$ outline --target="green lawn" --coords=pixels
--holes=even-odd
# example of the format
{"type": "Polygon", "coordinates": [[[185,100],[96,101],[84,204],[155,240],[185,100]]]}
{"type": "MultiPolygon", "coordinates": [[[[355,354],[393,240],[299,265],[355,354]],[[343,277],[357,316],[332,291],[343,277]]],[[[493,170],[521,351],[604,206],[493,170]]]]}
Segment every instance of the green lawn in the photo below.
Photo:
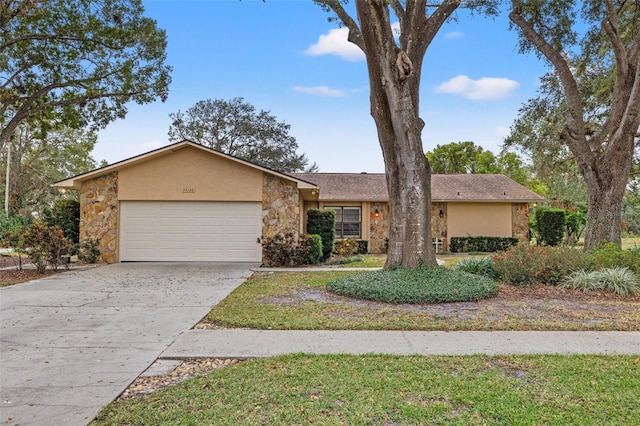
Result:
{"type": "Polygon", "coordinates": [[[640,247],[640,237],[629,237],[627,238],[622,238],[622,248],[624,249],[628,249],[640,247]]]}
{"type": "Polygon", "coordinates": [[[436,424],[459,425],[637,425],[640,414],[638,399],[640,392],[640,358],[636,356],[565,356],[473,357],[313,356],[298,354],[272,358],[252,360],[230,366],[143,397],[136,397],[109,404],[91,425],[282,425],[305,424],[334,425],[429,425],[436,424]]]}
{"type": "MultiPolygon", "coordinates": [[[[485,356],[443,357],[367,355],[292,355],[244,361],[144,396],[120,400],[105,407],[91,425],[291,425],[306,424],[329,425],[542,425],[636,425],[640,416],[640,356],[485,356]]],[[[532,300],[532,290],[507,287],[513,297],[488,299],[477,302],[435,305],[435,313],[426,313],[409,306],[367,303],[333,296],[328,302],[325,286],[329,280],[358,272],[337,271],[325,272],[257,273],[211,311],[204,322],[211,327],[247,327],[265,329],[408,329],[435,330],[481,329],[640,329],[640,301],[609,298],[591,300],[575,293],[577,301],[574,305],[560,303],[548,294],[532,300]]],[[[360,266],[382,266],[385,256],[366,256],[360,266]]],[[[441,257],[450,265],[468,256],[441,257]]]]}
{"type": "Polygon", "coordinates": [[[327,272],[293,272],[257,273],[235,290],[212,310],[203,321],[203,327],[275,329],[433,330],[640,330],[640,298],[622,298],[588,295],[578,291],[561,290],[544,286],[534,288],[505,286],[496,297],[474,302],[432,305],[396,305],[361,301],[333,295],[327,292],[325,286],[331,279],[363,272],[339,271],[327,272]]]}

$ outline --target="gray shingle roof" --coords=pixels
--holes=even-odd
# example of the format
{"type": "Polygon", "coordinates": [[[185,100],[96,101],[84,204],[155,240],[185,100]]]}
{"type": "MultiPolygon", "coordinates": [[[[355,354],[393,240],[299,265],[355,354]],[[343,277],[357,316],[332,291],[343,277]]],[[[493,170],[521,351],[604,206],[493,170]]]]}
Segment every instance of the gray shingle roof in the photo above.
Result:
{"type": "MultiPolygon", "coordinates": [[[[467,202],[531,202],[544,201],[542,197],[504,175],[490,174],[467,174],[443,175],[433,174],[432,179],[432,200],[436,202],[452,201],[467,202]]],[[[388,201],[388,195],[385,175],[380,173],[293,173],[294,177],[317,185],[320,189],[319,201],[388,201]]]]}

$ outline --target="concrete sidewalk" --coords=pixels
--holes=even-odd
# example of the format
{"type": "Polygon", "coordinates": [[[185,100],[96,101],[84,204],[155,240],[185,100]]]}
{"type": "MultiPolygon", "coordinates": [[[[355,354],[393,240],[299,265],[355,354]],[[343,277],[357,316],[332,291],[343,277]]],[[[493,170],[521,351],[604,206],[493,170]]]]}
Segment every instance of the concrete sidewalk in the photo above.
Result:
{"type": "Polygon", "coordinates": [[[160,355],[159,359],[175,359],[204,357],[225,358],[244,358],[265,357],[298,352],[318,354],[365,354],[370,353],[404,355],[461,355],[484,354],[492,355],[519,354],[640,354],[640,332],[581,332],[527,331],[470,331],[451,332],[393,331],[326,331],[236,330],[191,330],[184,333],[160,355]]]}

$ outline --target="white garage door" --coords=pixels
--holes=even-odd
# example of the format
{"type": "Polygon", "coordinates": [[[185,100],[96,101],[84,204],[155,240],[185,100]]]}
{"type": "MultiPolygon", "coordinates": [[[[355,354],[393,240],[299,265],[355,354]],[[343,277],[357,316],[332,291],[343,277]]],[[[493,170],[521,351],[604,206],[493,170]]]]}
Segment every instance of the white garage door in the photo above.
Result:
{"type": "Polygon", "coordinates": [[[261,261],[261,247],[257,240],[261,234],[261,203],[249,202],[212,202],[124,201],[120,204],[120,261],[240,261],[257,262],[261,261]]]}

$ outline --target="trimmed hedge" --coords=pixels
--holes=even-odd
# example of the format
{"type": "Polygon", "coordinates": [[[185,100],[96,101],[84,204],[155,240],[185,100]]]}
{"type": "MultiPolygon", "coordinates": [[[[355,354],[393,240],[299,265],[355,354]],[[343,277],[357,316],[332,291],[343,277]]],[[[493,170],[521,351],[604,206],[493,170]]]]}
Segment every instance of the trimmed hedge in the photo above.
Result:
{"type": "Polygon", "coordinates": [[[537,229],[541,245],[553,246],[557,246],[561,244],[564,239],[566,218],[567,213],[565,210],[552,208],[540,208],[535,212],[537,229]]]}
{"type": "Polygon", "coordinates": [[[478,236],[474,237],[452,237],[450,240],[450,251],[453,253],[476,252],[493,252],[506,250],[518,244],[518,239],[513,237],[495,237],[478,236]]]}
{"type": "Polygon", "coordinates": [[[309,209],[307,213],[307,234],[320,235],[322,242],[322,249],[324,260],[328,259],[333,251],[335,234],[335,211],[328,209],[321,210],[319,209],[309,209]]]}
{"type": "Polygon", "coordinates": [[[498,288],[497,284],[489,278],[444,268],[419,268],[413,269],[399,268],[388,270],[381,270],[343,277],[332,281],[327,284],[328,291],[344,296],[356,298],[396,304],[413,303],[439,303],[475,301],[496,295],[498,288]]]}

